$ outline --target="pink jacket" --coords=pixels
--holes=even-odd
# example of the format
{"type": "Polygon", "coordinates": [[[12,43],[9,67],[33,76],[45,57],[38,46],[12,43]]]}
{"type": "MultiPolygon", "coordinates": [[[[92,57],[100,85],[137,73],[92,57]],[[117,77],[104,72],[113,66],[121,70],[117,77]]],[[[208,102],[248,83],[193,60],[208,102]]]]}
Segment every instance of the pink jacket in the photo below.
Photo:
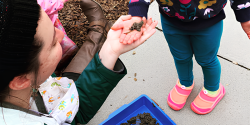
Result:
{"type": "Polygon", "coordinates": [[[58,11],[60,11],[63,7],[65,2],[69,1],[67,0],[37,0],[37,2],[41,7],[47,14],[53,23],[53,25],[55,21],[58,17],[58,11]]]}

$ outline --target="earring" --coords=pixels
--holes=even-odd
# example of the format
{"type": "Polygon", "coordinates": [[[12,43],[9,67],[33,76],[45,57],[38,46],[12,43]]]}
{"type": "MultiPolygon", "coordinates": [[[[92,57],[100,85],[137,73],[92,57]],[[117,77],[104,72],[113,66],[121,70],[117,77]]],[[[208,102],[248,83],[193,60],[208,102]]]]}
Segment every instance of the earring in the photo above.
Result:
{"type": "Polygon", "coordinates": [[[38,91],[38,89],[33,87],[31,84],[32,91],[33,93],[37,93],[38,91]]]}
{"type": "Polygon", "coordinates": [[[33,88],[32,87],[32,91],[35,93],[39,91],[38,90],[33,88]]]}

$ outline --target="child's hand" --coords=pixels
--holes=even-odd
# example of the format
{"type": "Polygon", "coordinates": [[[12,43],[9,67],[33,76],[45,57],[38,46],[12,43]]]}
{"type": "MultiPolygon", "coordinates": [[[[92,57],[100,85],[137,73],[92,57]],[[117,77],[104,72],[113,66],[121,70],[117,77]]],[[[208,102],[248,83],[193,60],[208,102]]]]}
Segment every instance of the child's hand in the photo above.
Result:
{"type": "Polygon", "coordinates": [[[250,21],[246,21],[248,22],[241,22],[241,25],[243,29],[247,35],[250,40],[250,21]]]}
{"type": "Polygon", "coordinates": [[[130,44],[137,40],[141,37],[142,33],[142,28],[145,27],[146,22],[146,18],[144,17],[142,18],[137,16],[133,16],[135,17],[132,17],[132,19],[117,24],[112,26],[111,29],[116,30],[123,28],[123,32],[120,37],[120,40],[119,41],[124,44],[130,44]],[[131,31],[130,28],[133,24],[133,23],[137,22],[135,23],[140,23],[142,20],[144,23],[142,27],[140,32],[136,30],[131,31]]]}

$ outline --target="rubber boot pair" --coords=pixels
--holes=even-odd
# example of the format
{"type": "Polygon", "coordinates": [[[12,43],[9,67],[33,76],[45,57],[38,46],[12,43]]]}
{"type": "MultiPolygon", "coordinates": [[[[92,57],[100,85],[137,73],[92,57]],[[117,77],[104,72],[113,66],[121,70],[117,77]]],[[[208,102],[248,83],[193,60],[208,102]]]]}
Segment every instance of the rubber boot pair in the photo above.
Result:
{"type": "Polygon", "coordinates": [[[80,6],[88,21],[90,23],[86,40],[83,42],[82,46],[66,68],[62,73],[69,72],[81,74],[83,71],[87,66],[94,56],[101,48],[106,39],[107,35],[107,33],[111,27],[112,23],[108,21],[105,17],[102,9],[100,5],[96,1],[92,0],[81,0],[80,2],[80,6]]]}
{"type": "MultiPolygon", "coordinates": [[[[220,84],[219,90],[218,90],[217,94],[213,95],[211,95],[203,88],[201,92],[199,94],[191,104],[191,108],[195,113],[204,115],[210,113],[218,103],[223,97],[225,94],[225,90],[224,86],[220,84]]],[[[174,110],[179,110],[183,108],[185,104],[187,99],[191,92],[194,86],[194,82],[190,87],[186,87],[180,84],[179,80],[177,80],[177,82],[175,86],[170,92],[168,96],[167,102],[170,107],[174,110]]]]}

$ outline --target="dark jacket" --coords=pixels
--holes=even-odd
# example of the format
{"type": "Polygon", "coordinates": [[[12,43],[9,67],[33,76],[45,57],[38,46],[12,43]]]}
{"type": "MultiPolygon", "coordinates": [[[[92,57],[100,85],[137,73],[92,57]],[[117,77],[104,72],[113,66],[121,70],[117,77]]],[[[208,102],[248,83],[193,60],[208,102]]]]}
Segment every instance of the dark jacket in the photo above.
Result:
{"type": "MultiPolygon", "coordinates": [[[[159,5],[159,9],[160,13],[172,23],[179,28],[186,30],[197,30],[209,27],[220,21],[225,18],[225,15],[223,9],[227,3],[227,0],[155,0],[157,1],[159,5]]],[[[241,22],[245,22],[250,20],[250,0],[231,0],[231,6],[235,13],[235,14],[237,21],[241,22]]],[[[149,4],[148,0],[131,0],[129,6],[128,4],[129,9],[129,13],[133,16],[139,16],[143,17],[144,15],[146,18],[149,5],[149,4]]]]}
{"type": "Polygon", "coordinates": [[[76,125],[76,123],[86,124],[87,123],[91,120],[102,105],[110,93],[118,83],[127,73],[127,71],[125,67],[122,62],[118,59],[116,63],[114,68],[114,72],[106,68],[101,62],[98,54],[96,54],[89,64],[79,77],[77,81],[75,81],[76,86],[78,91],[80,103],[79,108],[79,110],[74,120],[71,124],[76,125]]]}

